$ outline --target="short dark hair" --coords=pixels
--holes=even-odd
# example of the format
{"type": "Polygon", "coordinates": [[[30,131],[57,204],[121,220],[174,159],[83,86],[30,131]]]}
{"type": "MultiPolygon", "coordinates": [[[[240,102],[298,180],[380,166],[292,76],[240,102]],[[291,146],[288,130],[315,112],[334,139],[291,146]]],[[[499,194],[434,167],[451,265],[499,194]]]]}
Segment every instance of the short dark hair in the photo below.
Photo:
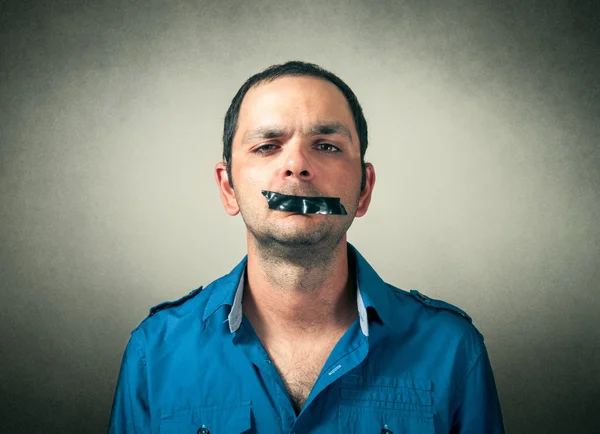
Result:
{"type": "Polygon", "coordinates": [[[234,97],[226,113],[224,122],[223,141],[223,159],[227,166],[227,172],[230,185],[233,189],[233,181],[231,171],[231,162],[233,138],[236,132],[239,113],[242,102],[247,92],[252,88],[260,84],[271,82],[281,77],[290,76],[300,77],[304,76],[320,78],[333,83],[344,95],[350,107],[359,140],[362,172],[361,187],[361,192],[366,184],[366,167],[364,158],[368,144],[368,134],[367,123],[357,97],[348,85],[333,73],[315,64],[298,61],[290,61],[283,64],[276,64],[252,76],[243,84],[234,97]]]}

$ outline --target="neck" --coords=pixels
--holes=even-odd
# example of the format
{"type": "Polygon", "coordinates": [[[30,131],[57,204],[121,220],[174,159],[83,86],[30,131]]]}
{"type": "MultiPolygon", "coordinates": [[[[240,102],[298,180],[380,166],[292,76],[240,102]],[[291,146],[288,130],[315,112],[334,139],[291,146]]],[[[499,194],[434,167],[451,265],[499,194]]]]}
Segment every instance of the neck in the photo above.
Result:
{"type": "Polygon", "coordinates": [[[333,249],[324,250],[305,248],[308,252],[291,258],[265,254],[253,244],[249,243],[243,302],[244,311],[258,333],[265,337],[274,336],[293,339],[298,339],[299,335],[316,337],[348,327],[357,316],[356,297],[356,286],[353,263],[349,265],[346,239],[345,235],[333,249]]]}

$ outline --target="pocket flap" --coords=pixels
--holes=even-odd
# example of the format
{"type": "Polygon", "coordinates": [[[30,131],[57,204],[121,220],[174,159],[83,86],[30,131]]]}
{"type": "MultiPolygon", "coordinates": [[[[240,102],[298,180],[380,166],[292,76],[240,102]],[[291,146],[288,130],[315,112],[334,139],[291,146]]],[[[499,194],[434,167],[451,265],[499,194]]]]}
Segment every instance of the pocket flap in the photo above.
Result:
{"type": "Polygon", "coordinates": [[[187,410],[183,410],[161,415],[161,432],[186,432],[191,429],[195,434],[200,428],[205,427],[212,433],[219,433],[224,432],[234,434],[240,434],[250,430],[252,425],[251,414],[251,410],[252,406],[250,400],[236,404],[217,406],[200,406],[187,410]]]}
{"type": "Polygon", "coordinates": [[[363,377],[352,374],[342,377],[340,392],[341,405],[358,405],[394,409],[404,409],[428,413],[432,411],[432,382],[427,379],[402,378],[379,376],[371,376],[363,377]]]}

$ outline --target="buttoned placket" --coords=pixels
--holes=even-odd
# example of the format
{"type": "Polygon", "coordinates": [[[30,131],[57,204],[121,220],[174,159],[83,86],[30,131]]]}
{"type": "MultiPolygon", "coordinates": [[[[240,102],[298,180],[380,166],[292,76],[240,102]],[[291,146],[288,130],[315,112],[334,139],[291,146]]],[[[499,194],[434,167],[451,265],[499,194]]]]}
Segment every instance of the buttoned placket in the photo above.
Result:
{"type": "Polygon", "coordinates": [[[337,380],[361,364],[365,359],[369,350],[369,327],[367,317],[367,312],[358,287],[357,292],[358,318],[349,328],[335,346],[327,360],[300,413],[297,417],[291,399],[280,374],[270,359],[265,349],[249,321],[242,313],[242,299],[244,280],[243,274],[236,291],[232,308],[228,317],[230,330],[233,336],[233,343],[266,377],[275,387],[277,409],[283,433],[292,434],[303,434],[310,431],[310,404],[317,398],[320,393],[337,380]],[[306,428],[302,429],[307,418],[306,428]]]}

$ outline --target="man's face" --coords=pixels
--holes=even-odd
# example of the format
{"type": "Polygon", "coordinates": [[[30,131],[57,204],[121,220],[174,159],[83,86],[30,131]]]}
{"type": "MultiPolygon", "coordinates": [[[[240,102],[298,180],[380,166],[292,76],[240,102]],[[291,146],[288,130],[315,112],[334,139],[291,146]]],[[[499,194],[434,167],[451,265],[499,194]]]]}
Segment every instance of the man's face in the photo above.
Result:
{"type": "Polygon", "coordinates": [[[241,106],[232,147],[232,173],[235,201],[231,197],[226,207],[230,214],[237,214],[236,204],[251,235],[261,244],[295,247],[314,245],[327,245],[339,242],[350,226],[355,216],[366,213],[374,180],[372,165],[367,166],[367,187],[360,193],[361,173],[360,145],[351,112],[345,97],[335,85],[327,81],[311,77],[284,77],[251,89],[246,95],[241,106]],[[348,215],[295,214],[269,209],[261,190],[268,190],[291,195],[340,197],[348,215]]]}

